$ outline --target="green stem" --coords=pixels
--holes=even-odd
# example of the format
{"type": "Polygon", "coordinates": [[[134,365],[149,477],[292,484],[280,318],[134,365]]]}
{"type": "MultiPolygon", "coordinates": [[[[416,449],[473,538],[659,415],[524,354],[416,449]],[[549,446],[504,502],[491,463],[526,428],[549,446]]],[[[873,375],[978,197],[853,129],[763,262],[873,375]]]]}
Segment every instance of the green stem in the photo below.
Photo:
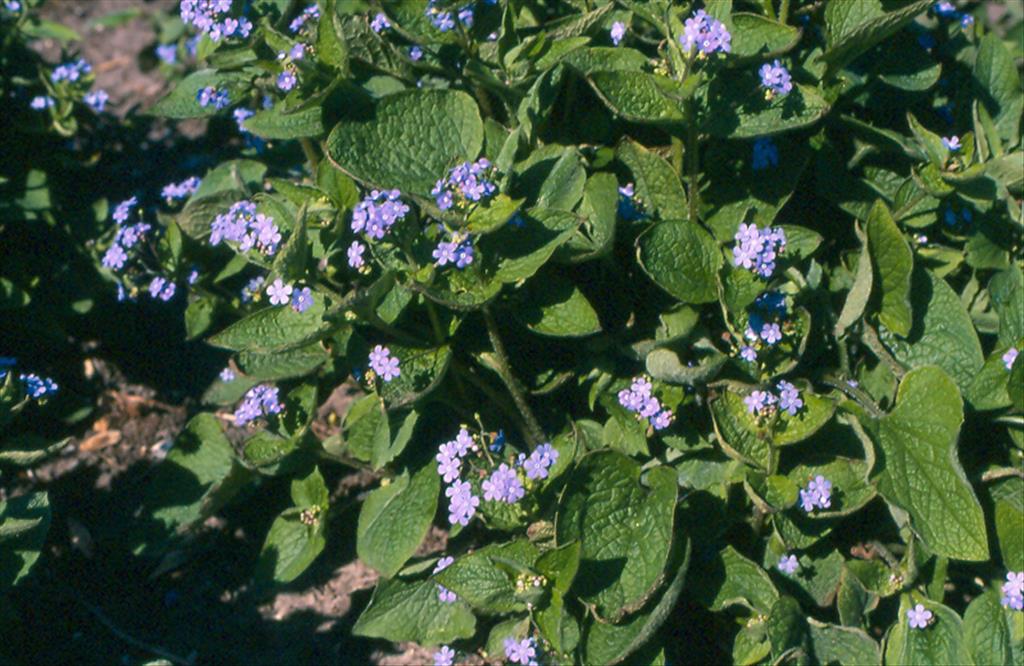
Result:
{"type": "Polygon", "coordinates": [[[519,412],[523,419],[528,440],[534,446],[540,445],[544,440],[543,431],[535,415],[527,402],[524,389],[512,372],[507,353],[501,340],[496,322],[489,306],[485,306],[482,311],[489,337],[497,362],[499,375],[508,389],[519,412]]]}
{"type": "Polygon", "coordinates": [[[426,305],[433,332],[435,337],[435,341],[437,344],[441,344],[445,341],[445,336],[434,304],[428,299],[424,297],[423,299],[426,305]]]}
{"type": "Polygon", "coordinates": [[[487,398],[513,422],[524,438],[529,438],[528,430],[519,412],[508,407],[506,399],[485,381],[476,375],[467,367],[457,360],[453,360],[452,367],[456,379],[463,378],[487,396],[487,398]]]}
{"type": "Polygon", "coordinates": [[[862,334],[862,339],[875,356],[888,365],[891,370],[898,380],[902,378],[906,373],[906,369],[894,358],[884,346],[873,327],[865,323],[862,334]]]}
{"type": "Polygon", "coordinates": [[[875,418],[882,418],[885,414],[882,410],[865,391],[856,387],[852,386],[846,381],[831,377],[826,377],[819,380],[824,384],[842,392],[867,411],[875,418]]]}
{"type": "Polygon", "coordinates": [[[677,175],[682,182],[684,175],[684,144],[681,138],[673,136],[671,140],[671,144],[672,148],[671,157],[672,164],[675,169],[677,175]]]}
{"type": "Polygon", "coordinates": [[[311,174],[315,177],[319,162],[319,158],[311,140],[307,138],[300,138],[300,144],[310,167],[311,174]]]}
{"type": "Polygon", "coordinates": [[[687,134],[686,157],[688,172],[687,178],[689,187],[688,198],[689,220],[693,223],[697,223],[698,219],[699,201],[700,195],[698,177],[699,171],[698,136],[692,100],[685,103],[685,114],[687,126],[687,134]]]}
{"type": "Polygon", "coordinates": [[[779,8],[778,18],[779,22],[784,23],[788,21],[789,12],[790,8],[790,0],[781,0],[780,9],[779,8]]]}

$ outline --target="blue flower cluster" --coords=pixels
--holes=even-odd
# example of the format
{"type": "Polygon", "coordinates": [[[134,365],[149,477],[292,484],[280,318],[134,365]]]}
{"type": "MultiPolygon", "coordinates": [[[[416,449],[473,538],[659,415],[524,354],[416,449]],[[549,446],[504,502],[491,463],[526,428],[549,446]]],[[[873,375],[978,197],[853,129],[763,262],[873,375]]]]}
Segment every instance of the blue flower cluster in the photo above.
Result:
{"type": "Polygon", "coordinates": [[[661,430],[668,427],[674,419],[674,414],[669,408],[663,408],[658,398],[653,396],[651,381],[646,377],[641,376],[633,378],[631,386],[627,389],[620,390],[617,395],[619,403],[628,410],[635,413],[639,419],[647,419],[651,427],[655,430],[661,430]]]}
{"type": "Polygon", "coordinates": [[[733,248],[733,262],[735,266],[747,269],[764,278],[770,278],[774,272],[778,255],[784,252],[786,245],[786,238],[784,230],[780,227],[767,227],[760,231],[755,224],[747,224],[741,223],[738,231],[734,236],[737,246],[733,248]]]}
{"type": "Polygon", "coordinates": [[[453,30],[456,26],[456,19],[467,29],[472,27],[474,18],[474,13],[471,5],[467,5],[460,9],[454,18],[451,11],[436,6],[437,4],[436,0],[430,0],[425,10],[425,14],[435,28],[442,32],[447,32],[453,30]]]}
{"type": "Polygon", "coordinates": [[[404,219],[411,208],[401,200],[400,190],[394,189],[389,191],[373,190],[353,209],[351,228],[354,233],[365,232],[368,237],[381,240],[394,224],[404,219]]]}
{"type": "Polygon", "coordinates": [[[262,417],[280,413],[284,406],[279,397],[279,389],[269,384],[260,384],[253,387],[246,392],[243,400],[234,411],[235,426],[242,427],[262,417]]]}
{"type": "Polygon", "coordinates": [[[148,290],[152,298],[161,300],[166,302],[172,299],[176,292],[176,287],[175,283],[161,276],[155,276],[149,284],[148,290]]]}
{"type": "Polygon", "coordinates": [[[777,395],[769,390],[755,390],[743,399],[749,413],[759,417],[768,416],[774,413],[776,409],[786,412],[791,416],[795,416],[804,405],[803,401],[800,397],[800,391],[791,383],[782,379],[776,384],[777,395]]]}
{"type": "Polygon", "coordinates": [[[109,94],[103,89],[88,92],[83,98],[83,102],[97,113],[101,113],[105,110],[105,106],[109,99],[109,94]]]}
{"type": "Polygon", "coordinates": [[[782,64],[780,60],[776,59],[773,63],[767,63],[763,64],[759,71],[762,87],[765,88],[765,97],[769,100],[776,96],[784,96],[791,92],[793,86],[790,73],[782,64]]]}
{"type": "Polygon", "coordinates": [[[243,16],[237,19],[229,16],[232,5],[232,0],[181,0],[180,7],[180,18],[187,25],[192,25],[202,32],[208,35],[212,41],[217,42],[224,38],[236,36],[243,38],[248,38],[253,28],[253,23],[243,16]]]}
{"type": "Polygon", "coordinates": [[[290,23],[289,28],[293,34],[298,33],[305,27],[308,21],[313,20],[314,22],[320,18],[319,7],[315,3],[308,6],[290,23]]]}
{"type": "MultiPolygon", "coordinates": [[[[41,377],[34,373],[22,373],[18,375],[18,379],[21,383],[24,392],[28,398],[39,401],[44,399],[49,396],[56,394],[59,390],[59,386],[52,378],[46,377],[41,377]]],[[[8,373],[5,369],[0,372],[0,382],[5,380],[8,373]]]]}
{"type": "Polygon", "coordinates": [[[85,59],[79,59],[76,61],[62,64],[53,69],[50,75],[51,82],[55,84],[66,81],[71,82],[77,82],[82,77],[88,74],[92,71],[91,65],[85,59]]]}
{"type": "Polygon", "coordinates": [[[211,105],[217,110],[225,109],[230,103],[230,98],[227,90],[219,90],[213,86],[207,86],[197,92],[196,99],[200,106],[205,108],[211,105]]]}
{"type": "Polygon", "coordinates": [[[256,212],[256,205],[250,201],[242,200],[232,205],[227,213],[219,214],[211,224],[210,244],[215,246],[224,240],[238,243],[238,251],[244,253],[254,248],[267,255],[274,255],[283,237],[272,217],[256,212]]]}
{"type": "MultiPolygon", "coordinates": [[[[293,310],[299,313],[305,312],[312,306],[314,301],[311,289],[307,287],[303,288],[296,288],[278,278],[265,290],[271,305],[284,305],[290,303],[293,310]]],[[[257,290],[263,281],[261,277],[257,286],[252,280],[247,287],[254,286],[257,290]]]]}
{"type": "Polygon", "coordinates": [[[453,208],[466,209],[473,205],[484,202],[497,193],[497,186],[495,182],[496,170],[487,158],[481,158],[475,162],[464,162],[452,168],[446,177],[438,180],[431,192],[439,209],[445,211],[453,208]]]}
{"type": "Polygon", "coordinates": [[[821,475],[817,475],[810,481],[805,489],[800,489],[799,494],[801,507],[805,512],[810,513],[816,508],[823,509],[831,508],[831,499],[832,483],[827,479],[821,475]]]}
{"type": "Polygon", "coordinates": [[[791,575],[795,572],[798,567],[798,561],[796,556],[792,554],[784,554],[779,560],[777,564],[778,570],[784,574],[791,575]]]}
{"type": "Polygon", "coordinates": [[[472,263],[474,258],[474,252],[471,236],[465,232],[457,231],[449,235],[447,240],[440,241],[432,253],[436,265],[440,267],[453,263],[459,270],[463,269],[472,263]]]}
{"type": "Polygon", "coordinates": [[[932,10],[936,16],[945,19],[957,20],[964,31],[968,29],[974,24],[974,17],[968,13],[958,11],[953,3],[948,0],[940,0],[934,4],[932,10]]]}
{"type": "Polygon", "coordinates": [[[162,188],[161,196],[168,202],[185,199],[189,197],[197,191],[202,181],[197,177],[193,176],[179,183],[170,183],[162,188]]]}
{"type": "Polygon", "coordinates": [[[702,8],[684,22],[684,34],[678,38],[686,53],[691,53],[695,47],[698,51],[698,57],[704,57],[717,52],[728,54],[731,50],[731,34],[721,22],[711,17],[702,8]]]}
{"type": "MultiPolygon", "coordinates": [[[[438,583],[438,599],[443,603],[454,603],[458,598],[456,594],[438,583]]],[[[431,573],[436,574],[444,570],[454,562],[454,558],[450,556],[446,556],[439,559],[431,573]]]]}
{"type": "Polygon", "coordinates": [[[764,292],[755,299],[754,305],[748,315],[748,321],[744,336],[747,344],[742,345],[739,350],[740,357],[749,362],[754,363],[758,358],[758,351],[767,346],[772,346],[780,342],[786,333],[784,319],[787,314],[785,299],[781,294],[774,292],[764,292]]]}
{"type": "Polygon", "coordinates": [[[369,354],[369,366],[372,371],[386,383],[397,377],[401,374],[399,366],[400,362],[398,358],[391,356],[390,348],[377,344],[369,354]]]}
{"type": "Polygon", "coordinates": [[[122,270],[129,259],[129,251],[136,247],[151,229],[151,225],[141,221],[131,225],[127,224],[129,218],[138,205],[138,200],[134,196],[119,203],[112,216],[118,227],[113,243],[106,251],[101,261],[103,266],[116,271],[122,270]]]}
{"type": "Polygon", "coordinates": [[[518,640],[513,637],[509,637],[504,640],[503,645],[506,657],[510,663],[520,664],[523,666],[537,666],[538,662],[535,658],[537,655],[537,648],[535,640],[530,637],[520,640],[518,640]]]}
{"type": "Polygon", "coordinates": [[[392,27],[390,22],[387,17],[383,12],[378,12],[371,21],[370,26],[373,31],[378,34],[392,27]]]}

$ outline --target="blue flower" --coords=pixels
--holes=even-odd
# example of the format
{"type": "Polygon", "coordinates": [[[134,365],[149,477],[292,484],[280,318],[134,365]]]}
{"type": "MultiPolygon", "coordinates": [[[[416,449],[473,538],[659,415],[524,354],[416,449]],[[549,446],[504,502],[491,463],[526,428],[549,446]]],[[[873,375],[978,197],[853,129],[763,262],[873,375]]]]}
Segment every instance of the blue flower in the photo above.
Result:
{"type": "Polygon", "coordinates": [[[612,24],[610,31],[610,37],[614,45],[618,46],[624,38],[627,30],[625,23],[617,21],[612,24]]]}
{"type": "Polygon", "coordinates": [[[731,51],[731,35],[721,22],[711,17],[703,9],[698,11],[684,23],[684,34],[678,38],[685,52],[690,53],[696,47],[701,57],[718,52],[727,53],[731,51]]]}
{"type": "Polygon", "coordinates": [[[160,195],[169,202],[187,198],[196,192],[201,184],[201,180],[198,177],[192,176],[179,183],[170,183],[163,187],[160,195]]]}
{"type": "Polygon", "coordinates": [[[925,629],[933,619],[933,613],[929,610],[919,603],[913,608],[907,611],[908,622],[910,629],[925,629]]]}
{"type": "Polygon", "coordinates": [[[480,498],[472,494],[471,486],[469,482],[456,481],[445,490],[445,496],[449,498],[449,521],[451,525],[459,524],[464,526],[468,524],[480,502],[480,498]]]}
{"type": "Polygon", "coordinates": [[[375,239],[382,239],[394,224],[404,219],[410,210],[409,206],[400,200],[400,190],[395,189],[388,191],[373,190],[354,208],[350,227],[354,233],[365,232],[368,236],[375,239]]]}
{"type": "Polygon", "coordinates": [[[741,223],[735,237],[737,244],[733,251],[733,262],[735,266],[745,268],[764,278],[770,278],[775,271],[777,255],[785,251],[786,241],[785,233],[781,227],[767,227],[760,231],[754,223],[749,225],[741,223]]]}
{"type": "Polygon", "coordinates": [[[35,96],[30,102],[30,107],[35,110],[42,110],[51,108],[55,105],[55,100],[47,95],[45,96],[35,96]]]}
{"type": "Polygon", "coordinates": [[[1011,347],[1007,352],[1003,354],[1001,358],[1007,371],[1012,370],[1014,364],[1020,352],[1015,347],[1011,347]]]}
{"type": "Polygon", "coordinates": [[[515,471],[503,462],[497,469],[492,472],[491,476],[482,482],[482,489],[484,493],[484,501],[498,501],[513,505],[525,496],[525,490],[515,471]]]}
{"type": "Polygon", "coordinates": [[[283,305],[289,302],[293,289],[291,285],[284,283],[281,278],[277,278],[271,285],[266,288],[266,293],[269,298],[269,302],[273,305],[283,305]]]}
{"type": "Polygon", "coordinates": [[[775,96],[784,96],[791,92],[793,85],[791,81],[791,76],[788,70],[781,63],[777,58],[773,63],[766,63],[760,68],[759,72],[762,87],[766,89],[766,98],[771,99],[775,96]]]}
{"type": "Polygon", "coordinates": [[[803,401],[799,396],[799,390],[790,382],[783,380],[778,382],[776,388],[779,393],[779,406],[781,410],[785,411],[791,416],[795,416],[804,405],[803,401]]]}
{"type": "Polygon", "coordinates": [[[172,43],[158,45],[155,50],[157,57],[166,64],[172,65],[177,62],[177,45],[172,43]]]}
{"type": "Polygon", "coordinates": [[[948,151],[953,152],[957,152],[962,148],[961,142],[959,136],[954,135],[950,137],[942,137],[941,141],[943,145],[948,151]]]}
{"type": "Polygon", "coordinates": [[[297,289],[293,292],[291,306],[297,312],[302,313],[309,309],[313,304],[314,301],[310,287],[305,287],[301,289],[297,289]]]}
{"type": "Polygon", "coordinates": [[[796,556],[791,554],[784,554],[777,563],[777,567],[779,571],[785,574],[790,575],[794,573],[798,567],[798,562],[796,556]]]}
{"type": "Polygon", "coordinates": [[[245,395],[242,402],[236,409],[234,413],[235,425],[241,427],[261,417],[280,413],[284,407],[279,398],[279,388],[266,384],[260,384],[248,390],[245,395]]]}
{"type": "Polygon", "coordinates": [[[536,663],[536,646],[533,638],[528,638],[518,641],[514,638],[510,637],[505,639],[503,645],[506,656],[511,663],[517,663],[523,666],[528,666],[536,663]]]}
{"type": "Polygon", "coordinates": [[[417,45],[415,45],[409,48],[409,58],[413,61],[419,61],[423,56],[423,51],[421,47],[417,45]]]}
{"type": "Polygon", "coordinates": [[[205,108],[212,105],[217,111],[226,107],[230,104],[229,93],[225,90],[219,90],[212,86],[207,86],[197,92],[196,100],[201,107],[205,108]]]}
{"type": "Polygon", "coordinates": [[[376,345],[369,355],[369,364],[371,368],[384,382],[388,382],[400,375],[399,360],[397,357],[392,357],[389,348],[380,345],[376,345]]]}
{"type": "Polygon", "coordinates": [[[225,367],[219,374],[220,381],[227,383],[234,381],[236,379],[236,375],[234,371],[229,367],[225,367]]]}
{"type": "Polygon", "coordinates": [[[308,6],[290,23],[289,28],[292,33],[296,33],[300,32],[309,20],[318,20],[320,15],[318,6],[315,3],[308,6]]]}
{"type": "Polygon", "coordinates": [[[456,653],[449,646],[445,645],[440,647],[439,651],[434,653],[433,657],[434,661],[434,666],[453,666],[454,660],[456,653]]]}
{"type": "Polygon", "coordinates": [[[99,113],[103,112],[106,104],[109,99],[109,94],[103,89],[88,93],[84,96],[83,101],[96,112],[99,113]]]}
{"type": "Polygon", "coordinates": [[[379,12],[374,17],[370,25],[372,30],[376,33],[380,33],[385,30],[391,28],[391,24],[387,17],[383,12],[379,12]]]}
{"type": "Polygon", "coordinates": [[[799,491],[801,506],[805,512],[810,513],[816,508],[824,509],[831,507],[831,492],[832,486],[831,482],[821,475],[818,475],[809,482],[807,487],[799,491]]]}
{"type": "Polygon", "coordinates": [[[350,267],[359,269],[358,268],[364,267],[365,261],[362,255],[366,249],[366,246],[362,243],[358,241],[353,241],[347,250],[348,263],[350,267]]]}
{"type": "Polygon", "coordinates": [[[279,89],[287,92],[293,89],[297,82],[297,78],[294,72],[290,70],[285,70],[278,75],[276,84],[279,89]]]}

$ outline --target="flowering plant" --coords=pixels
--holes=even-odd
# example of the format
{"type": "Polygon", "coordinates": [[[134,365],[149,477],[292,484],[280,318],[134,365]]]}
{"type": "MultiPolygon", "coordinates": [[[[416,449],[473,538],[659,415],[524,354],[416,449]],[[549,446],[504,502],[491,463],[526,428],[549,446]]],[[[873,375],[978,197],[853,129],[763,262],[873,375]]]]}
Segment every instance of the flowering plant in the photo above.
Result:
{"type": "Polygon", "coordinates": [[[734,662],[1001,663],[1021,660],[1024,409],[1024,280],[1021,269],[1021,86],[1008,44],[944,2],[664,2],[317,2],[184,0],[179,8],[200,64],[150,111],[168,118],[224,117],[238,126],[241,156],[169,189],[156,216],[133,221],[134,201],[118,206],[97,255],[123,293],[184,300],[188,334],[230,352],[230,360],[152,483],[151,516],[173,531],[187,530],[248,488],[279,476],[290,477],[293,503],[273,521],[255,572],[264,584],[293,581],[322,553],[335,511],[320,469],[339,464],[371,469],[383,478],[359,508],[356,552],[382,577],[353,631],[360,635],[432,646],[437,664],[452,664],[471,652],[519,663],[655,663],[701,641],[687,619],[712,624],[734,662]],[[341,385],[357,397],[328,430],[311,425],[341,385]],[[170,512],[164,504],[182,478],[194,479],[187,505],[170,512]],[[431,527],[446,530],[444,552],[419,551],[431,527]]]}

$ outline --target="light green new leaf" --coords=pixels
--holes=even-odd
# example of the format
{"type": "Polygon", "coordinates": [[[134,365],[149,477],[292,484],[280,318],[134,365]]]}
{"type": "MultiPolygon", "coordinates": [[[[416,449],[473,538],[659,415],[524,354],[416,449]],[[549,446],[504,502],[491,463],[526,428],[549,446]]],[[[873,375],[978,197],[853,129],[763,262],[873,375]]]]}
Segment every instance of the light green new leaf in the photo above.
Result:
{"type": "Polygon", "coordinates": [[[909,335],[912,322],[912,315],[910,299],[910,285],[913,266],[913,254],[906,240],[897,227],[884,201],[877,200],[868,215],[867,226],[868,247],[870,251],[878,288],[881,294],[881,309],[879,313],[879,319],[885,326],[898,335],[905,337],[909,335]]]}
{"type": "Polygon", "coordinates": [[[386,578],[394,576],[414,553],[426,534],[436,512],[440,483],[436,470],[432,464],[424,467],[411,477],[405,472],[369,494],[360,511],[357,530],[357,554],[361,560],[378,571],[386,578]]]}
{"type": "Polygon", "coordinates": [[[354,177],[381,186],[427,196],[437,180],[446,174],[447,169],[462,161],[475,159],[483,146],[483,125],[476,103],[465,92],[450,90],[410,90],[385,97],[377,106],[373,118],[362,121],[342,121],[327,138],[327,151],[330,158],[337,166],[354,177]]]}
{"type": "Polygon", "coordinates": [[[877,459],[872,474],[879,491],[886,500],[909,513],[912,527],[934,553],[954,559],[980,561],[988,558],[985,523],[981,507],[961,467],[956,451],[957,439],[963,419],[963,404],[956,385],[940,367],[925,366],[908,372],[900,384],[894,409],[876,423],[865,424],[877,433],[877,459]]]}
{"type": "Polygon", "coordinates": [[[717,273],[722,261],[722,254],[717,243],[712,236],[695,223],[691,223],[680,220],[666,220],[656,225],[638,238],[638,257],[641,267],[656,284],[683,303],[705,303],[717,300],[717,273]]]}

